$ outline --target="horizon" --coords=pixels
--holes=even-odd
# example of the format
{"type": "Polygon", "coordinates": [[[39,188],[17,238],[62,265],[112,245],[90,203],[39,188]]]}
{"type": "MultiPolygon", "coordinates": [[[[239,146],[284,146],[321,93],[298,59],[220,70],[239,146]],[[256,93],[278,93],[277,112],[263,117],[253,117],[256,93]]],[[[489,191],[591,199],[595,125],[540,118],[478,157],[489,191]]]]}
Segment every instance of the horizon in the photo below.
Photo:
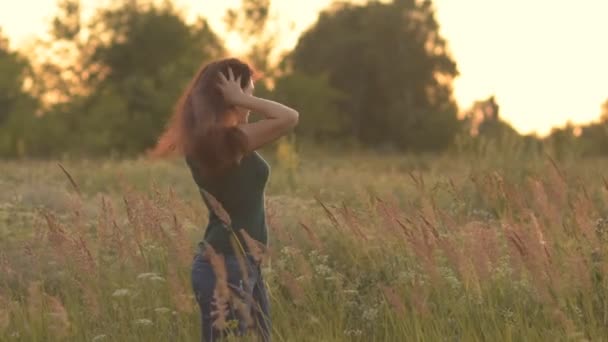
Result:
{"type": "MultiPolygon", "coordinates": [[[[471,107],[474,101],[482,100],[494,95],[500,107],[500,117],[522,134],[547,135],[553,127],[563,127],[568,121],[578,125],[599,120],[601,104],[608,99],[608,90],[603,91],[608,74],[608,47],[598,43],[605,39],[601,32],[608,32],[608,23],[602,20],[603,13],[608,13],[608,4],[598,0],[588,0],[577,3],[577,8],[564,3],[555,3],[548,0],[538,0],[533,3],[520,0],[506,2],[498,0],[462,0],[457,3],[447,0],[434,0],[434,4],[441,34],[448,41],[448,48],[458,67],[460,74],[453,83],[453,94],[461,112],[471,107]]],[[[27,0],[19,3],[0,4],[0,28],[9,39],[11,48],[19,50],[31,43],[34,37],[45,33],[56,10],[56,0],[27,0]],[[22,20],[29,16],[31,20],[22,20]]],[[[325,9],[331,4],[332,0],[312,0],[305,2],[290,2],[274,0],[271,4],[271,14],[280,14],[278,24],[281,30],[281,49],[287,50],[295,47],[299,34],[316,22],[319,11],[325,9]]],[[[239,55],[238,47],[243,44],[236,36],[225,33],[222,19],[226,9],[240,5],[238,0],[210,1],[176,0],[174,4],[183,11],[189,21],[201,15],[208,21],[212,28],[224,41],[229,51],[239,55]]],[[[97,6],[103,6],[107,1],[83,0],[84,17],[90,15],[97,6]]]]}

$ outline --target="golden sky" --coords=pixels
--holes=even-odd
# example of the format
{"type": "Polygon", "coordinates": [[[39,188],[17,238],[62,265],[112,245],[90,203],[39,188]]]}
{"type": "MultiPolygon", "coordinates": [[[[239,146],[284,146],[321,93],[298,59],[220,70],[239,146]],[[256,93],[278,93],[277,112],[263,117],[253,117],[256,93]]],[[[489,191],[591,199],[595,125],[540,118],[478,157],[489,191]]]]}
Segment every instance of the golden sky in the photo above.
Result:
{"type": "MultiPolygon", "coordinates": [[[[502,117],[521,132],[547,134],[552,126],[562,126],[569,120],[577,124],[598,119],[601,105],[608,97],[608,0],[581,0],[577,1],[555,0],[434,0],[442,35],[448,40],[450,49],[458,64],[461,74],[454,83],[455,96],[461,109],[466,109],[476,100],[495,94],[500,105],[502,117]]],[[[11,39],[13,48],[23,46],[34,37],[44,33],[54,12],[56,0],[0,0],[0,26],[11,39]]],[[[319,11],[330,4],[332,0],[272,0],[272,11],[278,15],[284,45],[288,48],[296,45],[299,32],[313,24],[319,11]]],[[[222,15],[226,9],[239,4],[240,0],[173,0],[193,18],[200,14],[206,17],[216,31],[222,31],[222,15]]],[[[95,5],[103,4],[108,0],[82,0],[86,11],[91,12],[95,5]]],[[[240,44],[236,37],[224,37],[230,50],[238,51],[240,44]]]]}

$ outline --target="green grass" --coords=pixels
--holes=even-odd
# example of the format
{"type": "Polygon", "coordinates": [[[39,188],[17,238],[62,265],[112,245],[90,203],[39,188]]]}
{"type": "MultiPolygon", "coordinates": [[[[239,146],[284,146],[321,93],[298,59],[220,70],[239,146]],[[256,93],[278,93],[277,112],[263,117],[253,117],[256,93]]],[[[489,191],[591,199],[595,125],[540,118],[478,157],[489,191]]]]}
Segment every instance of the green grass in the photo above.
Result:
{"type": "MultiPolygon", "coordinates": [[[[372,153],[310,153],[296,157],[290,149],[264,154],[273,166],[267,196],[271,241],[269,257],[263,267],[272,300],[273,338],[280,341],[608,341],[608,288],[607,279],[608,187],[604,178],[608,160],[572,160],[554,165],[549,158],[521,159],[379,155],[372,153]]],[[[198,241],[202,236],[207,214],[185,164],[180,161],[150,161],[144,159],[123,161],[97,160],[60,161],[78,186],[76,190],[55,161],[20,161],[0,163],[0,341],[192,341],[200,339],[199,314],[190,286],[190,263],[198,241]]]]}

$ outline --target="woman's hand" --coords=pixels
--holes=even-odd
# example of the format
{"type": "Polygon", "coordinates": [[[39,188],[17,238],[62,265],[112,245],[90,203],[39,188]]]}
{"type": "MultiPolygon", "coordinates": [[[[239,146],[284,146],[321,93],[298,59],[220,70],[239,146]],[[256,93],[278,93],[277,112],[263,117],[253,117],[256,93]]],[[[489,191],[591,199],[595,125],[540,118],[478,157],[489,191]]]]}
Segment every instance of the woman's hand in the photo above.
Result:
{"type": "Polygon", "coordinates": [[[227,102],[232,105],[241,105],[244,99],[247,95],[243,91],[241,87],[241,76],[235,79],[232,69],[228,67],[228,79],[220,70],[219,75],[219,81],[218,85],[217,85],[226,101],[227,102]]]}

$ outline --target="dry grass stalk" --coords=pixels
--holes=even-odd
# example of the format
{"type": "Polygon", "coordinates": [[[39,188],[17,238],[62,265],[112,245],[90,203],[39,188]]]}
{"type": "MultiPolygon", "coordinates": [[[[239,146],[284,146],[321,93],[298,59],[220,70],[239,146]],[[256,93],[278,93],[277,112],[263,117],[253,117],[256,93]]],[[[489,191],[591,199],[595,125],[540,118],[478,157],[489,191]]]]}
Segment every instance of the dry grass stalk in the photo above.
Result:
{"type": "Polygon", "coordinates": [[[245,229],[238,230],[244,241],[248,251],[257,263],[263,263],[267,258],[267,254],[268,252],[266,246],[262,243],[256,240],[249,235],[245,229]]]}
{"type": "Polygon", "coordinates": [[[119,253],[120,257],[124,259],[126,250],[125,246],[123,246],[124,240],[122,237],[121,230],[117,223],[112,202],[102,195],[101,202],[101,211],[98,220],[98,229],[97,231],[99,240],[102,244],[102,248],[115,251],[119,253]]]}
{"type": "Polygon", "coordinates": [[[589,245],[594,248],[599,248],[601,244],[597,237],[594,227],[593,217],[597,217],[592,201],[585,194],[579,193],[573,203],[573,207],[572,209],[578,230],[589,245]]]}
{"type": "Polygon", "coordinates": [[[135,239],[141,243],[141,241],[145,240],[145,235],[144,237],[145,230],[139,220],[138,213],[139,209],[137,199],[133,193],[130,192],[123,195],[123,201],[128,221],[133,228],[132,232],[135,239]]]}
{"type": "Polygon", "coordinates": [[[546,175],[549,186],[547,187],[547,191],[550,191],[552,201],[560,208],[566,208],[568,204],[568,184],[566,179],[566,175],[560,170],[555,161],[550,158],[551,165],[548,169],[546,175]]]}
{"type": "Polygon", "coordinates": [[[468,224],[464,227],[462,236],[464,244],[463,247],[472,263],[475,271],[481,281],[486,280],[491,278],[494,266],[497,264],[499,257],[499,242],[496,233],[496,229],[483,222],[475,221],[468,224]]]}
{"type": "Polygon", "coordinates": [[[396,235],[400,235],[401,229],[395,221],[397,209],[386,201],[378,197],[375,197],[374,207],[376,215],[381,219],[382,223],[380,226],[388,230],[389,234],[383,234],[385,238],[390,239],[396,235]]]}
{"type": "Polygon", "coordinates": [[[552,200],[549,200],[547,193],[546,193],[544,184],[540,181],[531,179],[529,180],[529,184],[536,209],[536,213],[547,219],[551,226],[558,227],[562,227],[562,219],[560,213],[560,209],[556,206],[556,202],[552,200]]]}
{"type": "Polygon", "coordinates": [[[359,220],[355,215],[352,209],[348,208],[344,202],[342,208],[337,210],[345,221],[347,227],[351,229],[357,237],[361,239],[365,242],[369,241],[369,239],[362,229],[359,220]]]}
{"type": "Polygon", "coordinates": [[[101,312],[101,308],[99,304],[100,298],[99,293],[97,289],[85,283],[84,279],[79,279],[75,281],[82,292],[85,305],[86,303],[87,310],[87,314],[91,316],[92,318],[96,318],[100,317],[101,312]]]}
{"type": "Polygon", "coordinates": [[[79,197],[80,195],[81,198],[82,194],[79,187],[72,176],[71,175],[63,166],[61,163],[58,163],[58,165],[63,172],[66,176],[70,182],[70,183],[78,195],[79,197]]]}
{"type": "Polygon", "coordinates": [[[279,278],[280,282],[288,291],[294,304],[299,306],[303,304],[304,294],[304,290],[292,274],[287,271],[284,271],[279,274],[279,278]]]}
{"type": "Polygon", "coordinates": [[[167,283],[170,290],[171,300],[175,307],[177,311],[190,314],[195,311],[194,303],[193,302],[188,295],[189,291],[186,287],[182,278],[180,277],[174,264],[169,263],[167,269],[167,283]]]}
{"type": "Polygon", "coordinates": [[[78,236],[78,237],[74,239],[75,254],[76,258],[79,262],[77,263],[81,266],[80,268],[83,273],[81,274],[87,274],[87,276],[91,276],[96,277],[98,272],[98,268],[94,257],[87,243],[82,236],[78,236]]]}
{"type": "Polygon", "coordinates": [[[530,276],[539,295],[541,300],[545,302],[549,302],[554,299],[549,292],[550,287],[559,290],[555,286],[560,284],[556,283],[557,280],[554,269],[550,266],[550,259],[551,253],[543,239],[539,238],[539,228],[535,226],[535,221],[531,219],[529,223],[513,224],[502,225],[506,229],[504,233],[510,243],[509,246],[517,251],[517,253],[510,253],[513,257],[518,259],[530,276]]]}
{"type": "Polygon", "coordinates": [[[251,306],[246,304],[248,300],[252,305],[256,305],[253,302],[252,298],[246,298],[242,299],[237,296],[232,295],[231,303],[234,308],[238,314],[239,318],[244,321],[248,329],[254,328],[255,324],[254,320],[251,314],[251,306]]]}
{"type": "Polygon", "coordinates": [[[315,195],[314,197],[317,202],[323,209],[326,215],[329,219],[333,226],[339,231],[343,231],[342,227],[338,219],[337,218],[329,208],[319,197],[315,195]]]}
{"type": "Polygon", "coordinates": [[[10,321],[11,314],[10,309],[10,305],[9,300],[1,295],[0,296],[0,334],[3,334],[8,328],[11,322],[10,321]]]}
{"type": "Polygon", "coordinates": [[[428,272],[432,279],[438,279],[439,275],[436,265],[434,253],[437,247],[437,241],[438,239],[433,233],[429,232],[429,225],[425,223],[422,217],[419,217],[418,222],[413,222],[412,227],[414,228],[409,230],[404,230],[406,233],[406,237],[411,249],[420,261],[427,272],[428,272]]]}
{"type": "Polygon", "coordinates": [[[216,309],[211,313],[215,318],[213,325],[218,329],[224,329],[226,326],[226,319],[229,308],[230,293],[224,256],[215,252],[212,246],[206,244],[204,252],[204,256],[210,263],[216,278],[216,283],[214,291],[214,296],[213,303],[216,309]]]}
{"type": "Polygon", "coordinates": [[[187,267],[190,265],[192,257],[191,256],[191,249],[190,251],[191,242],[185,230],[179,221],[176,214],[173,214],[173,222],[172,227],[174,236],[171,240],[172,244],[171,243],[172,248],[177,256],[177,258],[181,267],[187,267]]]}
{"type": "Polygon", "coordinates": [[[70,323],[68,312],[59,298],[53,296],[47,295],[46,297],[49,314],[52,318],[50,321],[49,328],[52,333],[55,337],[61,338],[65,338],[69,333],[71,326],[71,321],[70,323]]]}
{"type": "Polygon", "coordinates": [[[201,189],[200,191],[206,199],[210,206],[212,211],[218,216],[222,222],[228,226],[230,226],[232,222],[230,216],[224,208],[222,204],[211,194],[201,189]]]}
{"type": "Polygon", "coordinates": [[[268,227],[275,235],[276,241],[281,243],[283,245],[291,245],[294,243],[294,239],[292,233],[284,227],[278,218],[278,213],[276,207],[267,199],[265,203],[266,213],[266,222],[268,227]]]}
{"type": "Polygon", "coordinates": [[[47,231],[46,238],[57,250],[62,251],[71,242],[66,231],[51,213],[45,211],[43,214],[46,221],[48,230],[47,231]]]}
{"type": "Polygon", "coordinates": [[[308,281],[312,279],[313,275],[313,270],[310,263],[300,251],[296,249],[296,251],[293,255],[295,263],[295,271],[297,271],[299,275],[299,279],[304,281],[308,281]]]}
{"type": "Polygon", "coordinates": [[[414,308],[420,315],[425,316],[429,315],[430,311],[428,305],[429,290],[429,286],[422,283],[419,279],[415,279],[410,294],[410,300],[414,308]]]}
{"type": "Polygon", "coordinates": [[[381,289],[383,293],[386,300],[391,306],[401,317],[405,317],[406,313],[406,307],[394,288],[386,285],[381,285],[381,289]]]}
{"type": "Polygon", "coordinates": [[[50,331],[55,337],[64,338],[68,335],[71,324],[68,313],[60,299],[56,297],[48,295],[44,290],[40,281],[33,281],[28,284],[27,293],[28,293],[27,302],[27,312],[30,320],[34,321],[43,322],[45,321],[43,315],[49,316],[47,323],[50,331]]]}
{"type": "Polygon", "coordinates": [[[309,226],[309,225],[303,222],[303,220],[300,220],[299,223],[302,228],[304,228],[305,231],[309,240],[312,244],[317,250],[322,250],[322,244],[317,236],[314,232],[309,226]]]}

